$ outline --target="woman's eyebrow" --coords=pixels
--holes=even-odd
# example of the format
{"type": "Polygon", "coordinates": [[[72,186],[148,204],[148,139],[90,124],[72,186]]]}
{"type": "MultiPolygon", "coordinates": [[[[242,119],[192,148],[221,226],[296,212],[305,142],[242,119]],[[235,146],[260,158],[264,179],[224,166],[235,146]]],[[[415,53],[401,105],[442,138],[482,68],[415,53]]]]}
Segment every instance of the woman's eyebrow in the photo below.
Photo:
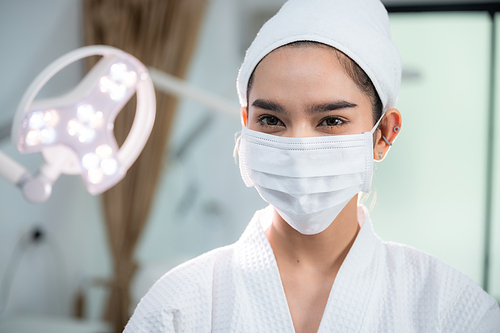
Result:
{"type": "Polygon", "coordinates": [[[339,101],[337,102],[327,103],[314,105],[309,108],[308,112],[309,114],[325,112],[331,111],[339,109],[350,108],[356,107],[358,105],[356,104],[345,101],[339,101]]]}
{"type": "Polygon", "coordinates": [[[286,113],[283,107],[280,105],[270,101],[261,99],[256,99],[252,104],[252,106],[260,108],[265,110],[274,111],[280,113],[286,113]]]}

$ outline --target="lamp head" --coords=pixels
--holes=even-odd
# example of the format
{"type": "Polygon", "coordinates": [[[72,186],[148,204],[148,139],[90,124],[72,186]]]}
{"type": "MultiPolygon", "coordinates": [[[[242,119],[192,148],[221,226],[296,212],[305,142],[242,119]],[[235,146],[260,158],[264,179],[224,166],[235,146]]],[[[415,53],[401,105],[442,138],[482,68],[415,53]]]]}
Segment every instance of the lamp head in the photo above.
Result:
{"type": "Polygon", "coordinates": [[[55,181],[60,173],[73,174],[80,174],[88,191],[93,194],[98,194],[108,189],[121,180],[142,150],[149,136],[154,122],[156,106],[154,88],[147,69],[139,60],[124,51],[108,46],[88,46],[73,51],[59,58],[46,68],[33,82],[25,93],[17,110],[12,130],[12,141],[21,153],[41,152],[47,164],[41,170],[45,178],[55,181]],[[62,69],[73,62],[92,55],[103,55],[99,61],[73,90],[59,97],[34,101],[35,97],[46,82],[62,69]],[[113,130],[115,118],[134,94],[137,93],[137,107],[133,125],[123,145],[119,149],[113,130]]]}

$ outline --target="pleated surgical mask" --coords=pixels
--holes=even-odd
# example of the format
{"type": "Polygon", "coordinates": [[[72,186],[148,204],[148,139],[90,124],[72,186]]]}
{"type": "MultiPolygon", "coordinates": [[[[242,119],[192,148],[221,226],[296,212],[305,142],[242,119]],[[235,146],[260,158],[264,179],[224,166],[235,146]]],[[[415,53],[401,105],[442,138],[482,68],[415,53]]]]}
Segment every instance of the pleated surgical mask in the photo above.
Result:
{"type": "Polygon", "coordinates": [[[369,192],[371,185],[373,170],[373,133],[377,127],[378,122],[371,131],[362,134],[312,137],[281,137],[251,130],[243,126],[239,146],[239,164],[242,177],[247,187],[254,186],[265,201],[272,205],[286,222],[300,233],[308,235],[320,233],[328,227],[351,199],[360,191],[369,192]]]}

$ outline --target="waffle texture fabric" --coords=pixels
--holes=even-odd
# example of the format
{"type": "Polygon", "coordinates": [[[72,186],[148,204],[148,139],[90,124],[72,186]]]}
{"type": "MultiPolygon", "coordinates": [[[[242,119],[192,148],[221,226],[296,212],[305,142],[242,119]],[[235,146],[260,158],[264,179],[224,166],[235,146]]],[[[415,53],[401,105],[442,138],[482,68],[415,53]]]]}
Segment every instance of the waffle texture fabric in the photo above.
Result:
{"type": "MultiPolygon", "coordinates": [[[[370,219],[366,213],[364,223],[334,282],[318,332],[500,332],[500,312],[497,302],[466,276],[429,255],[404,245],[381,241],[374,233],[370,219]]],[[[295,332],[274,255],[263,228],[271,222],[272,206],[256,213],[240,239],[232,245],[216,249],[178,266],[163,276],[142,299],[125,329],[125,333],[140,332],[156,333],[167,332],[295,332]]]]}
{"type": "Polygon", "coordinates": [[[380,0],[289,0],[282,7],[277,14],[264,24],[247,51],[237,79],[237,90],[241,106],[247,106],[247,90],[249,78],[260,61],[269,53],[275,49],[287,44],[298,41],[312,41],[322,43],[333,47],[341,51],[357,63],[369,77],[373,83],[382,102],[384,112],[395,106],[399,91],[401,80],[402,65],[399,52],[390,39],[390,30],[388,14],[380,0]]]}

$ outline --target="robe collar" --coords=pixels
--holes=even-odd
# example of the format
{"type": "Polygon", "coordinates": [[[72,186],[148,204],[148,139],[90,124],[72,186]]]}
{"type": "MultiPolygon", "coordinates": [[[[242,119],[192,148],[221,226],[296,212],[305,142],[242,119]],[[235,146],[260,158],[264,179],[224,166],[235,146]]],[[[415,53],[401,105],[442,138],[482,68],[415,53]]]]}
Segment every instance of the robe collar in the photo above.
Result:
{"type": "MultiPolygon", "coordinates": [[[[382,244],[379,238],[375,235],[367,209],[360,205],[358,216],[364,216],[364,221],[360,221],[361,228],[334,281],[318,332],[322,332],[360,330],[378,275],[379,257],[382,244]]],[[[263,331],[294,332],[293,324],[274,254],[263,228],[269,224],[272,218],[272,207],[270,206],[257,212],[236,245],[236,260],[241,274],[242,280],[251,302],[257,318],[273,318],[273,327],[257,327],[263,331]]]]}

